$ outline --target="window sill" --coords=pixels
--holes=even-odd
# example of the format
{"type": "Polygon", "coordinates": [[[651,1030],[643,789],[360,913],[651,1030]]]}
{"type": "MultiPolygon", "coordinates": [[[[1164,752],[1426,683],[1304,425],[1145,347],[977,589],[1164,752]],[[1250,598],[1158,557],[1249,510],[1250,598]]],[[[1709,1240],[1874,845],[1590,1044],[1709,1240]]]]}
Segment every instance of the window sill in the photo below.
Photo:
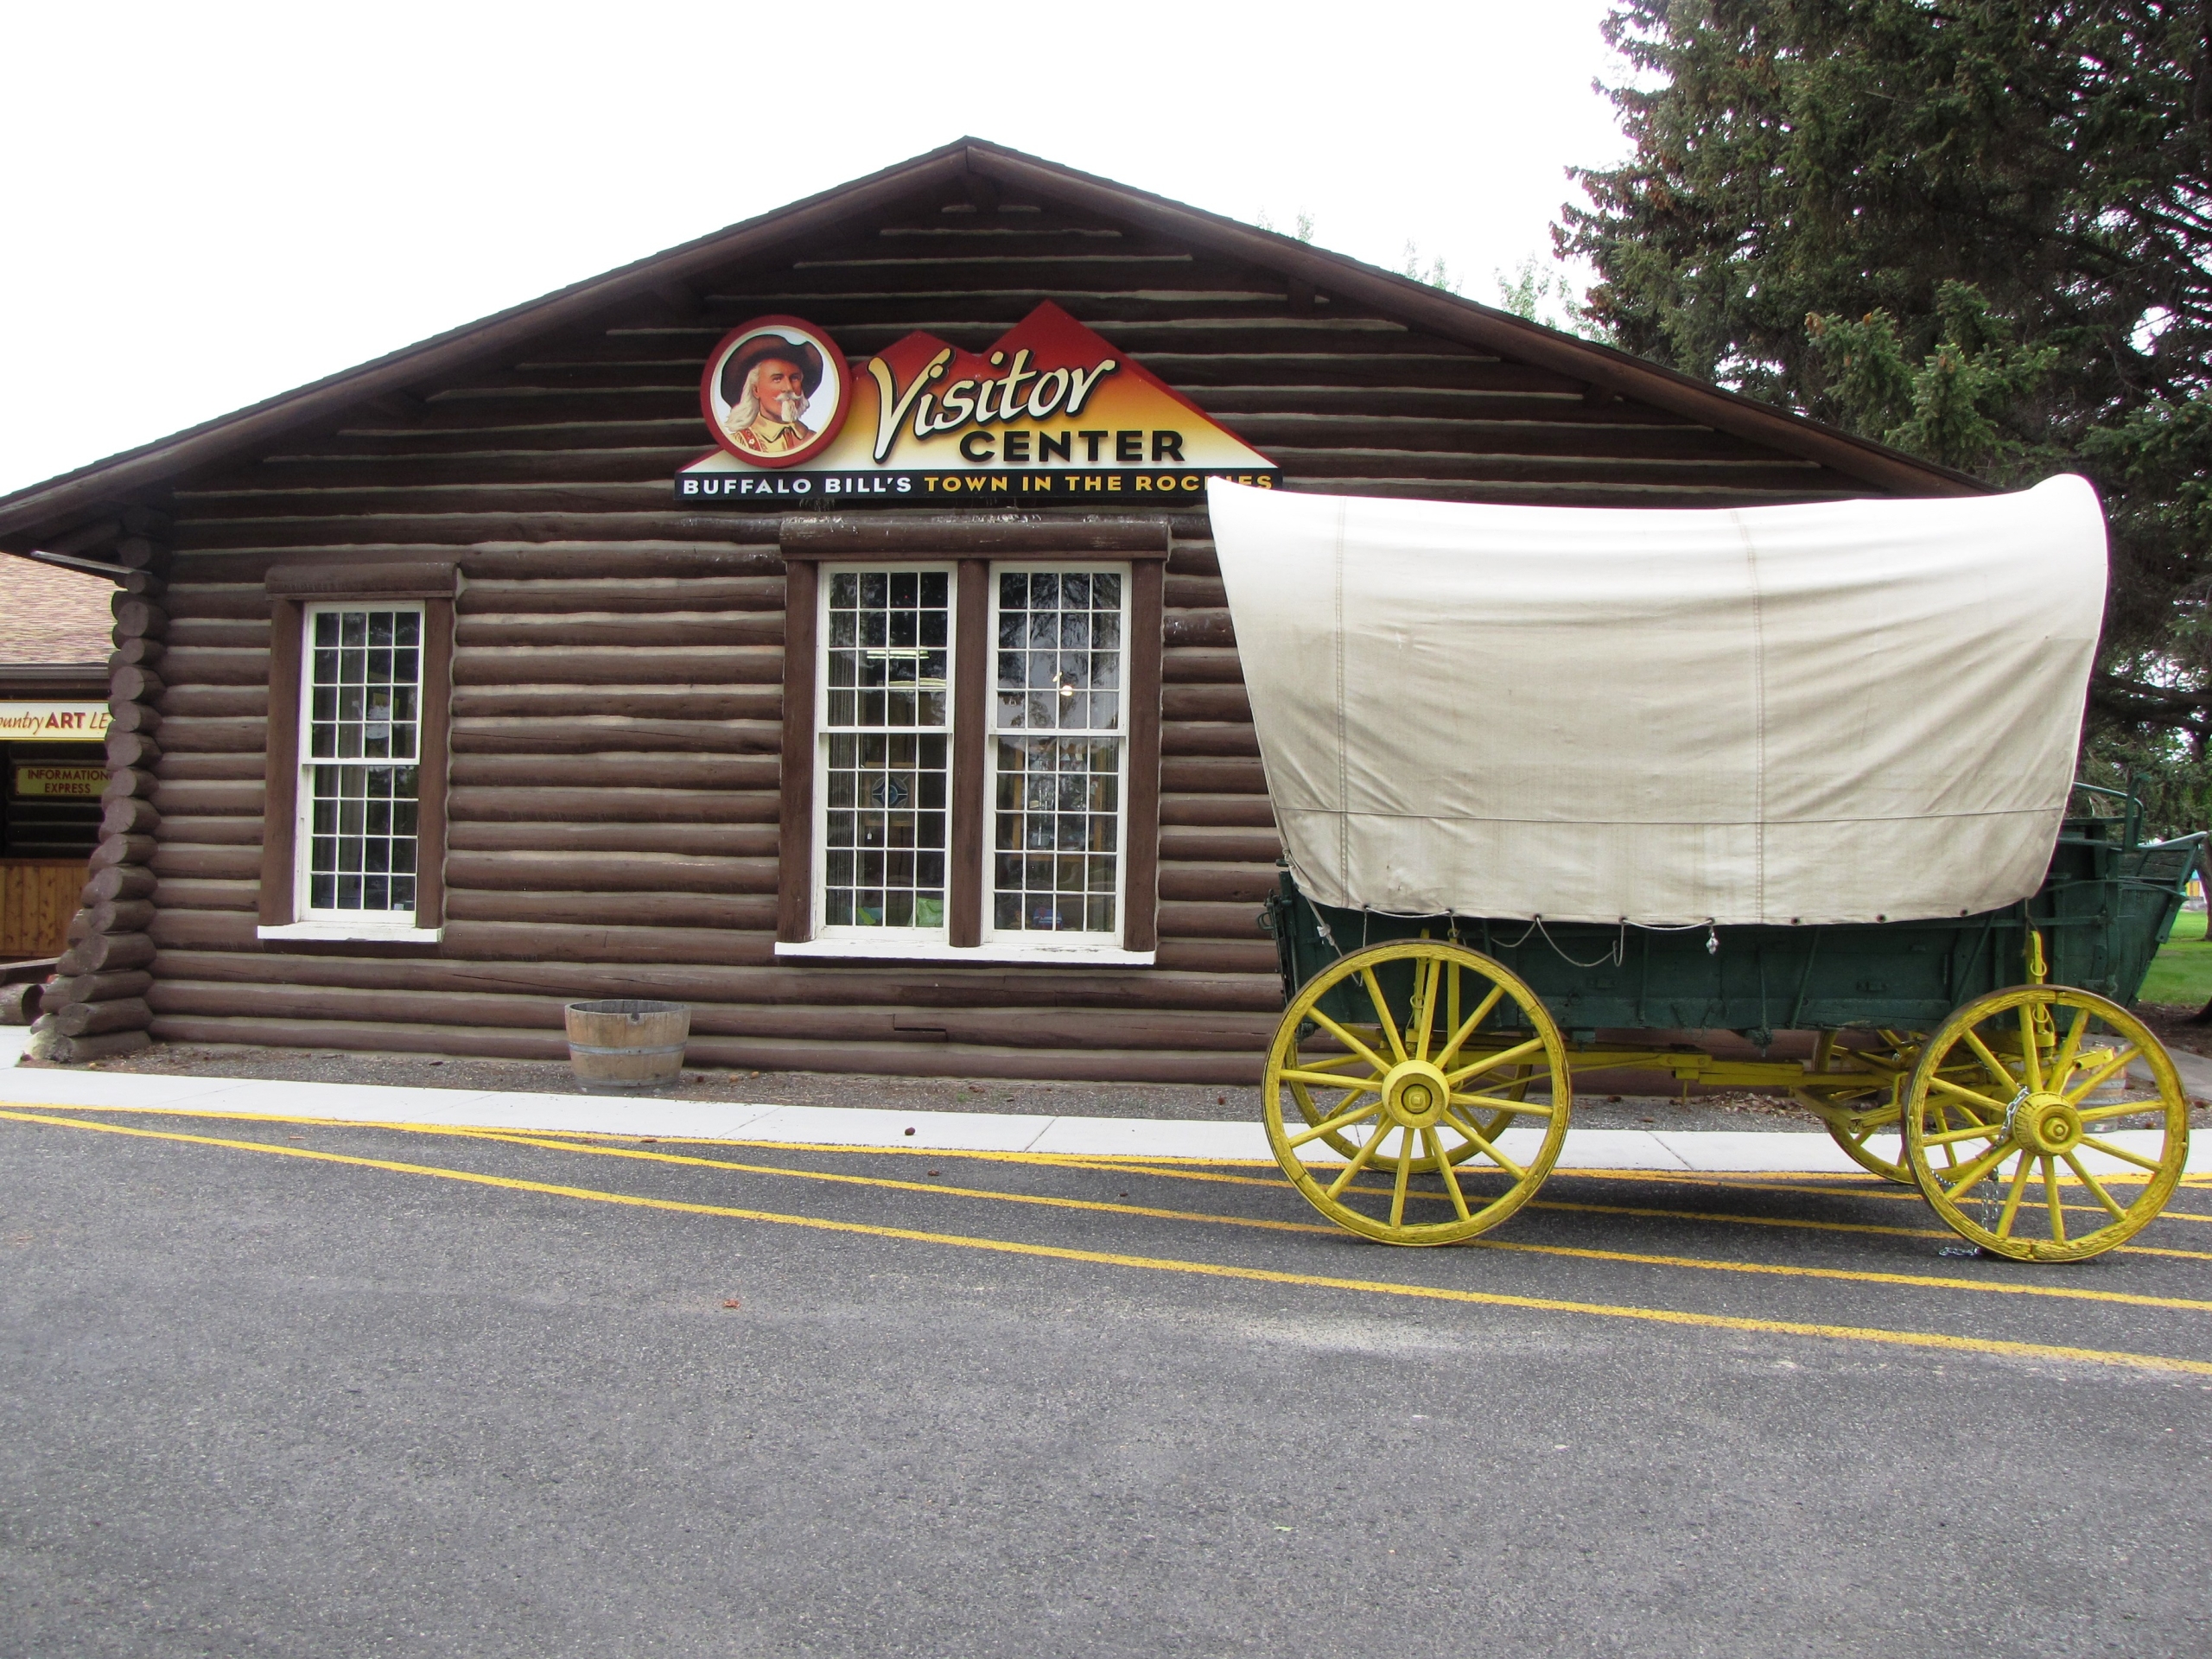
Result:
{"type": "Polygon", "coordinates": [[[776,957],[1068,967],[1150,967],[1154,965],[1155,953],[1091,945],[1058,947],[996,943],[971,947],[954,947],[940,940],[833,938],[797,943],[778,942],[773,948],[776,957]]]}
{"type": "Polygon", "coordinates": [[[434,944],[442,941],[442,928],[381,926],[352,922],[315,920],[271,926],[257,926],[257,938],[265,940],[422,944],[434,944]]]}

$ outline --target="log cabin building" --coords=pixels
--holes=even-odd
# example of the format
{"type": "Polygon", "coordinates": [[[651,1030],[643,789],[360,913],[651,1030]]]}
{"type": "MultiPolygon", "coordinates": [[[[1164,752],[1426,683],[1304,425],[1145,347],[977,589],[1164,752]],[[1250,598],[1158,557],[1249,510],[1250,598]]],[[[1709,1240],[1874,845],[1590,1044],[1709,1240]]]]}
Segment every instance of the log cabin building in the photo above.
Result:
{"type": "Polygon", "coordinates": [[[103,832],[33,1052],[78,1061],[164,1040],[563,1058],[563,1003],[581,997],[658,996],[691,1003],[695,1065],[1014,1078],[1251,1082],[1280,1003],[1274,946],[1255,922],[1279,854],[1204,502],[1208,475],[1295,490],[1527,504],[1702,507],[1976,491],[1974,480],[1354,260],[980,141],[969,140],[0,500],[0,550],[60,552],[115,576],[103,832]]]}

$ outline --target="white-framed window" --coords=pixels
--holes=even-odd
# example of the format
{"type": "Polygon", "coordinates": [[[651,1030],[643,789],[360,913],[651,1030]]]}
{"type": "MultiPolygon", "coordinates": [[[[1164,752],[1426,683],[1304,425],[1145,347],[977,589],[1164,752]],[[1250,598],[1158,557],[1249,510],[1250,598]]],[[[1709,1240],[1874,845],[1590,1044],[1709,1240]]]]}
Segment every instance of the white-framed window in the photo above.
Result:
{"type": "Polygon", "coordinates": [[[817,912],[821,938],[946,939],[952,804],[954,576],[950,565],[827,569],[822,585],[820,695],[817,701],[817,912]]]}
{"type": "Polygon", "coordinates": [[[995,644],[987,764],[990,833],[987,838],[984,936],[987,941],[1117,947],[1121,941],[1125,868],[1128,727],[1126,649],[1128,572],[1125,566],[993,566],[991,632],[995,644]]]}
{"type": "Polygon", "coordinates": [[[295,853],[295,916],[302,923],[349,923],[370,929],[411,930],[416,924],[425,616],[419,601],[365,601],[310,605],[303,608],[295,853]]]}
{"type": "MultiPolygon", "coordinates": [[[[1153,826],[1132,845],[1131,778],[1142,765],[1157,787],[1159,641],[1132,642],[1133,617],[1159,625],[1160,567],[1095,554],[992,559],[910,546],[872,563],[862,555],[794,563],[813,616],[815,643],[786,659],[786,708],[810,709],[812,775],[803,807],[785,820],[787,836],[811,835],[785,862],[775,951],[779,957],[1145,966],[1155,961],[1153,826]],[[1141,888],[1146,912],[1132,919],[1130,893],[1141,888]],[[1132,697],[1155,699],[1138,720],[1132,697]]],[[[794,766],[809,752],[803,740],[785,752],[794,766]]]]}

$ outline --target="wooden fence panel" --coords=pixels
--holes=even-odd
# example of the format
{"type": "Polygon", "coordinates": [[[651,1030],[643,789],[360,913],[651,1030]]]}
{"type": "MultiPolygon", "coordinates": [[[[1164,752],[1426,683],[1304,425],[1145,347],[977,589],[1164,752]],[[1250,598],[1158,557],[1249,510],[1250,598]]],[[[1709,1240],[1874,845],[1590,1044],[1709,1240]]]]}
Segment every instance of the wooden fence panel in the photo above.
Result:
{"type": "Polygon", "coordinates": [[[83,861],[0,860],[0,957],[15,960],[58,956],[67,946],[67,931],[90,872],[83,861]]]}

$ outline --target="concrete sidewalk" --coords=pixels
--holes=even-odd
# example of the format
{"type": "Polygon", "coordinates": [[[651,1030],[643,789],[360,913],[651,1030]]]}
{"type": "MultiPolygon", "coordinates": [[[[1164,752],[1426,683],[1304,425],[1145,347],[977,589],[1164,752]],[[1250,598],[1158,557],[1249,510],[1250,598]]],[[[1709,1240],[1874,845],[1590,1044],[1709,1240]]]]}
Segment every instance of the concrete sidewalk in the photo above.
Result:
{"type": "MultiPolygon", "coordinates": [[[[22,1109],[51,1106],[214,1113],[378,1125],[419,1125],[794,1145],[1007,1152],[1274,1165],[1260,1123],[695,1102],[686,1100],[248,1080],[41,1068],[0,1072],[0,1103],[22,1109]]],[[[1560,1169],[1856,1173],[1856,1166],[1825,1133],[1570,1129],[1560,1169]]],[[[13,1068],[28,1033],[0,1027],[0,1067],[13,1068]]],[[[1500,1139],[1508,1155],[1533,1154],[1538,1132],[1521,1128],[1500,1139]]],[[[2212,1173],[2212,1136],[2192,1145],[2190,1173],[2212,1173]]],[[[2150,1138],[2148,1132],[2127,1131],[2120,1141],[2150,1138]]]]}

